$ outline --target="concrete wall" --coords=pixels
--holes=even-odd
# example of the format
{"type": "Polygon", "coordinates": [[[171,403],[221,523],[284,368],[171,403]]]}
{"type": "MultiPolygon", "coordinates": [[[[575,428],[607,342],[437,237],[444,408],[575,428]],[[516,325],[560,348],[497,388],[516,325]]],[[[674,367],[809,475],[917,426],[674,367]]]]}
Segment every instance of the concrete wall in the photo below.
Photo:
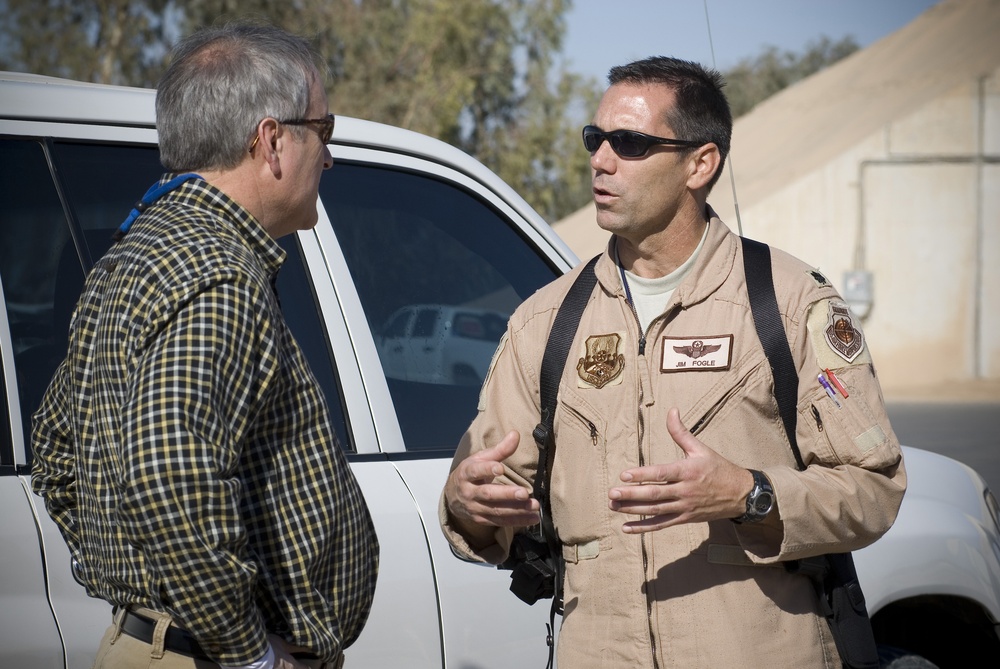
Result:
{"type": "MultiPolygon", "coordinates": [[[[777,245],[821,269],[843,293],[850,293],[853,285],[844,274],[856,270],[870,273],[873,288],[864,326],[886,392],[915,386],[930,387],[951,382],[985,382],[1000,389],[1000,71],[980,81],[957,82],[953,89],[906,115],[901,116],[824,165],[757,203],[741,206],[743,234],[777,245]]],[[[709,200],[734,230],[736,224],[727,177],[709,200]]],[[[734,162],[737,194],[742,166],[736,144],[734,162]]]]}

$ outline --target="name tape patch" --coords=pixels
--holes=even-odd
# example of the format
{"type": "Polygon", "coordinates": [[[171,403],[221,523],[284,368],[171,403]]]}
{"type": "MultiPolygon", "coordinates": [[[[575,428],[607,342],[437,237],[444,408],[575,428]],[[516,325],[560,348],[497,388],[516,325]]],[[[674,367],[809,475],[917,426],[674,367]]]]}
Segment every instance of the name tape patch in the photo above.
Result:
{"type": "Polygon", "coordinates": [[[721,370],[728,369],[731,363],[733,334],[696,337],[663,337],[661,372],[667,372],[721,370]]]}

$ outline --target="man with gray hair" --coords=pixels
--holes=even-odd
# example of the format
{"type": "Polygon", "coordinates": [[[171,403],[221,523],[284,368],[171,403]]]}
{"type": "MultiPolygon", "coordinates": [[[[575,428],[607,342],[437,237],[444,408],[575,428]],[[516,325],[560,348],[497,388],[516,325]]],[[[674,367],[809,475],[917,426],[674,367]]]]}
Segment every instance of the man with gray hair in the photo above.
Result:
{"type": "Polygon", "coordinates": [[[305,40],[274,27],[241,23],[202,31],[180,42],[160,83],[156,101],[161,160],[168,173],[150,189],[119,229],[116,242],[90,273],[72,319],[67,357],[55,374],[33,423],[33,486],[63,533],[86,591],[113,604],[115,614],[98,652],[95,667],[340,668],[344,650],[359,636],[372,604],[378,565],[378,545],[369,511],[340,447],[321,390],[282,316],[274,283],[285,256],[276,238],[315,225],[319,179],[333,161],[327,146],[334,127],[315,53],[305,40]]]}

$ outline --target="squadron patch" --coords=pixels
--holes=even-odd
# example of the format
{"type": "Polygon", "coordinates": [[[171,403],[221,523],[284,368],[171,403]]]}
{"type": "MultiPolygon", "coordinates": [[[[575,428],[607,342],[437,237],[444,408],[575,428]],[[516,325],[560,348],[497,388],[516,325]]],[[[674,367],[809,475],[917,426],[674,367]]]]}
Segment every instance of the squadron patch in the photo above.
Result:
{"type": "Polygon", "coordinates": [[[688,338],[663,337],[661,372],[667,372],[721,370],[728,369],[731,361],[733,334],[688,338]]]}
{"type": "Polygon", "coordinates": [[[616,332],[610,334],[594,335],[587,338],[585,355],[579,359],[577,369],[579,378],[583,383],[580,387],[593,387],[599,389],[617,380],[620,384],[620,377],[625,365],[624,356],[618,352],[622,341],[622,336],[616,332]]]}
{"type": "Polygon", "coordinates": [[[848,307],[845,303],[830,301],[829,306],[829,312],[826,329],[824,331],[826,341],[832,350],[849,363],[855,360],[864,347],[864,337],[862,332],[855,324],[854,319],[848,307]]]}

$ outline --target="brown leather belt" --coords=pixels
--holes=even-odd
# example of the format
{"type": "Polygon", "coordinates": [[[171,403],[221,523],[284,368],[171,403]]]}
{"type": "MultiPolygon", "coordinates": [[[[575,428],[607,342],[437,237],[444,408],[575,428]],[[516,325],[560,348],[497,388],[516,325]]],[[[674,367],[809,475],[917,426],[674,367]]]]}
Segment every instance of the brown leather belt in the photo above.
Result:
{"type": "MultiPolygon", "coordinates": [[[[179,654],[198,659],[208,660],[214,662],[202,649],[198,643],[189,633],[171,625],[167,629],[164,639],[164,649],[179,654]]],[[[131,611],[125,610],[120,629],[124,632],[136,639],[152,645],[156,621],[150,619],[131,611]]]]}

